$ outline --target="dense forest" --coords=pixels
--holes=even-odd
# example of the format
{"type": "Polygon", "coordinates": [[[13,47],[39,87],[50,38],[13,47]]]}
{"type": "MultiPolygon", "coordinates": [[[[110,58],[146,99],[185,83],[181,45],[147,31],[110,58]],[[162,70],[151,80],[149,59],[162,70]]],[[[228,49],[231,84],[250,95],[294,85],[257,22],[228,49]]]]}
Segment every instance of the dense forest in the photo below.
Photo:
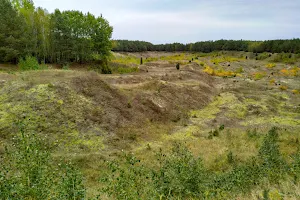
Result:
{"type": "Polygon", "coordinates": [[[277,53],[283,53],[281,52],[290,53],[300,53],[300,39],[293,39],[291,40],[280,40],[258,41],[234,40],[227,40],[209,41],[199,42],[187,44],[176,43],[170,44],[163,44],[155,45],[148,42],[140,41],[116,40],[112,43],[114,43],[113,51],[133,52],[150,51],[163,51],[172,52],[179,51],[202,52],[207,53],[215,51],[246,51],[258,53],[266,52],[277,53]]]}
{"type": "Polygon", "coordinates": [[[79,11],[61,11],[57,9],[52,13],[40,7],[36,8],[32,0],[0,0],[0,22],[1,26],[0,33],[0,62],[6,62],[17,63],[23,58],[27,56],[35,57],[41,63],[57,63],[61,64],[73,62],[84,63],[94,61],[101,63],[106,63],[111,51],[135,52],[152,51],[165,51],[170,52],[179,51],[202,52],[206,53],[214,51],[247,51],[260,53],[265,52],[279,53],[283,52],[288,53],[300,53],[300,39],[284,40],[257,41],[235,40],[228,40],[208,41],[186,44],[176,43],[155,45],[151,43],[142,41],[111,40],[113,28],[110,26],[108,21],[102,17],[97,17],[90,13],[85,14],[79,11]]]}
{"type": "Polygon", "coordinates": [[[80,63],[92,61],[106,61],[112,47],[111,41],[112,29],[107,20],[102,17],[96,17],[90,13],[85,14],[79,11],[61,11],[57,9],[52,14],[42,8],[35,8],[34,3],[30,0],[0,0],[0,22],[1,26],[0,33],[0,62],[10,62],[17,63],[19,59],[29,56],[36,57],[40,63],[55,63],[78,62],[80,63]]]}

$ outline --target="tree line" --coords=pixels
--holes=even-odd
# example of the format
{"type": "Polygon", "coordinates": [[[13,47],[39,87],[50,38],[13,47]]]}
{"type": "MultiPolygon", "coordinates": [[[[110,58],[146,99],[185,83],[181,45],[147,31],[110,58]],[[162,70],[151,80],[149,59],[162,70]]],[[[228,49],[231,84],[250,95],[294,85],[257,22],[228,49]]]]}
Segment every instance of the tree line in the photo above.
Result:
{"type": "Polygon", "coordinates": [[[178,43],[168,44],[161,44],[155,45],[148,42],[140,41],[118,40],[114,40],[113,51],[135,52],[150,51],[163,51],[170,52],[181,51],[202,52],[207,53],[215,51],[242,51],[258,53],[266,52],[277,53],[283,53],[281,52],[290,53],[300,53],[300,39],[292,39],[290,40],[274,40],[260,41],[238,40],[227,40],[207,41],[185,44],[178,43]]]}
{"type": "Polygon", "coordinates": [[[61,11],[57,9],[52,13],[40,7],[36,8],[31,0],[0,0],[0,62],[10,62],[17,63],[19,59],[29,56],[33,56],[41,63],[60,63],[77,62],[81,63],[95,61],[106,62],[111,50],[112,46],[111,38],[113,29],[109,24],[109,22],[101,16],[97,17],[89,13],[85,14],[79,11],[61,11]]]}

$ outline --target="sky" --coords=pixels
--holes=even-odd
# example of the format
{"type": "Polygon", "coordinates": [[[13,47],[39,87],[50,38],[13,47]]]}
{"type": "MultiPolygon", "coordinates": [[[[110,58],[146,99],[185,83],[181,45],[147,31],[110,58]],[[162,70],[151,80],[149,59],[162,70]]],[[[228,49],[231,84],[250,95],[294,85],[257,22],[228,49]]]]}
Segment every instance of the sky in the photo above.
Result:
{"type": "Polygon", "coordinates": [[[225,39],[244,40],[263,40],[300,38],[300,0],[83,0],[33,0],[35,6],[45,8],[51,13],[57,8],[61,10],[79,10],[85,13],[89,12],[97,16],[103,15],[114,29],[113,35],[113,39],[142,40],[151,42],[155,44],[176,42],[187,43],[201,41],[225,39]]]}

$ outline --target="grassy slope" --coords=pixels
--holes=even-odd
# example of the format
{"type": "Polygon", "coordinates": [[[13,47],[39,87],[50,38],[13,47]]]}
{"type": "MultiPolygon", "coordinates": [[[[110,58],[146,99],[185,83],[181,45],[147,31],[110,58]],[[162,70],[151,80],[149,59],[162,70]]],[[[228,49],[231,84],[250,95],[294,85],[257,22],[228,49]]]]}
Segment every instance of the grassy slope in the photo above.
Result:
{"type": "MultiPolygon", "coordinates": [[[[280,127],[280,142],[281,150],[286,158],[296,151],[300,127],[300,94],[293,94],[300,90],[299,77],[285,75],[280,72],[284,68],[290,69],[290,65],[278,63],[272,68],[267,67],[267,61],[245,60],[245,55],[227,55],[198,55],[200,58],[189,64],[189,60],[196,55],[167,55],[159,59],[155,59],[140,67],[141,73],[135,76],[129,75],[122,76],[116,75],[103,76],[90,72],[52,70],[28,72],[0,73],[0,134],[1,140],[0,147],[9,142],[11,137],[19,130],[14,124],[19,120],[25,120],[29,131],[39,132],[48,136],[50,142],[56,144],[53,151],[56,156],[72,158],[85,172],[90,195],[96,193],[97,181],[94,177],[99,173],[98,169],[102,159],[118,154],[120,149],[127,149],[147,160],[160,148],[169,148],[174,141],[185,142],[195,155],[201,155],[209,169],[216,171],[226,171],[232,167],[227,162],[227,157],[229,150],[241,162],[256,154],[263,136],[259,135],[254,138],[249,137],[249,131],[256,129],[258,133],[266,132],[272,126],[280,127]],[[201,73],[207,66],[222,73],[228,71],[234,72],[239,71],[240,76],[230,78],[210,77],[201,73]],[[218,137],[210,137],[212,129],[217,130],[221,125],[225,125],[225,130],[221,131],[218,137]],[[173,63],[179,61],[183,64],[181,72],[172,72],[173,63]],[[218,95],[212,98],[216,86],[218,95]],[[149,73],[144,72],[146,68],[149,73]]],[[[275,193],[299,192],[299,186],[284,182],[281,186],[271,187],[275,193]]],[[[137,59],[121,59],[122,64],[132,64],[126,63],[137,59]]],[[[261,191],[258,187],[251,196],[261,195],[261,191]]],[[[151,54],[146,56],[159,57],[151,54]]],[[[2,71],[8,71],[4,66],[2,71]]]]}

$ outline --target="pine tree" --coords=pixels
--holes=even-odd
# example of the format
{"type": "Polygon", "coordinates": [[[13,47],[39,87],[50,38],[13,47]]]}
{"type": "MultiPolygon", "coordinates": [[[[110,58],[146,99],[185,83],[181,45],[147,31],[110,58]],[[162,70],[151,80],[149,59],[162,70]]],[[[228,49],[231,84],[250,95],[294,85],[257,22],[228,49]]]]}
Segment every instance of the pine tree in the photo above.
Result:
{"type": "Polygon", "coordinates": [[[23,52],[24,36],[25,23],[23,18],[18,13],[14,8],[9,0],[0,0],[0,26],[1,24],[0,33],[0,62],[10,62],[17,63],[17,61],[18,57],[22,56],[23,52]]]}

